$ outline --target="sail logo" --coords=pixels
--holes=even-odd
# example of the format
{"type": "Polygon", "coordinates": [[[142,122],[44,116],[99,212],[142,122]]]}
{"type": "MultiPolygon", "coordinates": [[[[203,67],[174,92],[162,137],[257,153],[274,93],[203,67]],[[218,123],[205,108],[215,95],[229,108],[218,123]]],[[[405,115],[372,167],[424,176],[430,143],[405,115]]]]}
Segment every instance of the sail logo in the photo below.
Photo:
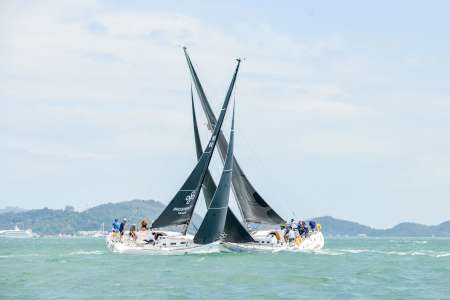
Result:
{"type": "Polygon", "coordinates": [[[176,211],[178,215],[184,215],[190,210],[192,206],[188,206],[188,207],[179,208],[177,207],[173,208],[173,210],[175,213],[176,211]]]}
{"type": "Polygon", "coordinates": [[[216,135],[215,135],[213,136],[212,136],[211,140],[208,146],[209,147],[213,147],[214,143],[216,139],[216,135]]]}
{"type": "Polygon", "coordinates": [[[194,191],[193,191],[188,195],[185,197],[186,205],[189,205],[192,200],[195,199],[196,193],[195,189],[194,191]]]}

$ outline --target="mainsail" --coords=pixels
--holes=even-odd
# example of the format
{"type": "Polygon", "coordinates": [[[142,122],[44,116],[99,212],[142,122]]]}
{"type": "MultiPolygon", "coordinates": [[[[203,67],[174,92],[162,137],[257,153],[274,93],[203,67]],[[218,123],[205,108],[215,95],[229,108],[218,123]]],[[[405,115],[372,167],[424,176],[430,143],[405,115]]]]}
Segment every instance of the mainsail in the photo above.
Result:
{"type": "Polygon", "coordinates": [[[228,209],[229,196],[231,187],[231,176],[232,178],[234,135],[234,106],[233,109],[233,113],[230,137],[230,142],[228,146],[227,153],[222,174],[217,188],[209,204],[207,212],[197,232],[194,237],[194,243],[199,244],[208,244],[220,239],[224,232],[225,223],[228,209]]]}
{"type": "Polygon", "coordinates": [[[240,61],[238,61],[235,71],[226,95],[221,111],[218,122],[216,123],[212,134],[210,140],[193,170],[177,193],[154,222],[153,221],[152,228],[158,228],[173,225],[185,225],[183,233],[184,235],[190,222],[198,198],[202,183],[209,166],[213,152],[217,142],[217,137],[220,131],[234,86],[240,64],[240,61]]]}
{"type": "MultiPolygon", "coordinates": [[[[248,223],[271,224],[280,224],[285,222],[269,205],[258,193],[247,178],[234,156],[233,163],[233,168],[232,183],[234,194],[243,217],[244,221],[248,223]]],[[[210,106],[199,79],[185,48],[184,50],[187,61],[197,92],[201,101],[202,107],[206,115],[210,129],[215,128],[216,118],[210,106]]],[[[223,163],[225,160],[228,144],[225,137],[221,131],[219,134],[219,152],[223,163]]]]}
{"type": "MultiPolygon", "coordinates": [[[[247,230],[239,221],[230,208],[228,207],[225,224],[223,241],[238,243],[253,242],[255,241],[247,230]]],[[[207,208],[210,207],[213,197],[217,187],[208,169],[205,175],[202,188],[207,208]]],[[[197,157],[199,160],[203,152],[197,124],[192,87],[191,90],[191,98],[193,121],[194,133],[196,150],[197,154],[197,157]]]]}

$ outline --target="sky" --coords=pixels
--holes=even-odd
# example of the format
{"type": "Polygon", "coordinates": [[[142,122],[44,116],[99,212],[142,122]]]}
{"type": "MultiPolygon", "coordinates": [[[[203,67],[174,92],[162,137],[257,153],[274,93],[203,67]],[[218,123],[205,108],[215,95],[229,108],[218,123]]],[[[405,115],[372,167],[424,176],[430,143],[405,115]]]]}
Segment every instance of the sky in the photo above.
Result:
{"type": "MultiPolygon", "coordinates": [[[[236,135],[235,154],[251,182],[271,206],[285,218],[329,215],[384,229],[403,221],[437,224],[450,219],[450,58],[449,19],[450,1],[440,1],[226,1],[7,1],[0,1],[0,207],[15,206],[26,208],[61,208],[72,204],[78,211],[103,203],[139,199],[154,199],[167,203],[175,194],[196,163],[190,104],[190,77],[181,46],[187,46],[212,107],[218,115],[238,57],[244,57],[233,97],[236,103],[236,135]]],[[[198,100],[197,108],[204,145],[209,136],[198,100]]],[[[220,160],[216,156],[210,167],[217,181],[222,168],[220,160]]],[[[222,129],[228,135],[230,123],[228,117],[222,129]]]]}

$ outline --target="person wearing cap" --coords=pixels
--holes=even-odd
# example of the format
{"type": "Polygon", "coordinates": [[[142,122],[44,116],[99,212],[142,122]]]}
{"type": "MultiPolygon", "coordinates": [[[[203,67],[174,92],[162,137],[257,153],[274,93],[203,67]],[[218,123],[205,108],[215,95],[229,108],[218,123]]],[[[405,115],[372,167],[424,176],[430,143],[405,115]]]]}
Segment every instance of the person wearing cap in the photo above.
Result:
{"type": "Polygon", "coordinates": [[[122,222],[121,221],[119,229],[120,233],[120,237],[122,241],[122,239],[124,234],[125,227],[127,222],[127,220],[125,217],[122,222]]]}

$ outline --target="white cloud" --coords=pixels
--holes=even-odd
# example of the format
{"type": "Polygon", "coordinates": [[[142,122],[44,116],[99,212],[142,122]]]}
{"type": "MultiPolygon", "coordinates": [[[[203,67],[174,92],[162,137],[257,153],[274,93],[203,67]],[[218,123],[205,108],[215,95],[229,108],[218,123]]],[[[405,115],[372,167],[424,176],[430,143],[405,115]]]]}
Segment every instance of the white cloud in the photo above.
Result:
{"type": "MultiPolygon", "coordinates": [[[[423,68],[428,60],[416,53],[382,56],[390,49],[379,49],[370,44],[366,45],[349,33],[332,30],[307,35],[301,30],[283,31],[271,23],[234,20],[233,27],[217,26],[209,19],[199,16],[152,9],[115,9],[99,2],[86,1],[36,2],[2,2],[0,21],[0,104],[0,132],[4,142],[0,149],[16,176],[2,174],[3,181],[10,182],[6,195],[24,206],[63,206],[56,194],[48,201],[47,190],[41,190],[38,202],[28,204],[26,194],[16,192],[18,186],[33,182],[26,170],[33,169],[32,174],[45,174],[61,184],[59,192],[72,188],[57,173],[78,176],[79,170],[88,169],[90,174],[75,178],[92,189],[73,196],[70,201],[83,201],[86,196],[102,199],[125,200],[128,195],[168,199],[194,161],[192,139],[189,97],[189,76],[180,46],[187,45],[214,108],[218,108],[223,98],[233,70],[235,57],[246,57],[237,83],[238,131],[237,141],[253,143],[263,159],[276,157],[291,162],[289,167],[283,162],[271,164],[274,173],[285,173],[287,177],[297,177],[303,159],[315,154],[319,164],[336,163],[356,157],[362,161],[383,160],[391,162],[394,174],[397,160],[414,164],[411,170],[417,181],[448,180],[447,172],[438,172],[440,162],[445,161],[449,144],[438,144],[448,129],[448,122],[420,118],[422,114],[444,120],[448,115],[448,91],[444,89],[430,93],[431,88],[421,84],[428,73],[415,74],[418,79],[410,79],[398,64],[423,68]],[[416,160],[422,153],[426,157],[434,157],[432,178],[424,179],[419,170],[427,165],[428,160],[416,160]],[[136,174],[126,179],[128,184],[119,181],[124,179],[105,173],[115,168],[116,173],[136,174]],[[91,183],[97,181],[108,189],[99,192],[91,183]],[[51,171],[39,173],[38,168],[51,171]],[[77,161],[76,169],[71,163],[77,161]]],[[[264,176],[253,171],[259,164],[249,161],[246,165],[265,194],[274,195],[276,187],[267,183],[264,176]]],[[[351,208],[356,203],[343,201],[344,208],[351,208]]],[[[333,214],[324,204],[320,213],[333,214]]],[[[236,150],[245,159],[246,147],[236,150]]],[[[336,198],[342,200],[346,194],[336,191],[336,198]]],[[[288,189],[279,198],[290,198],[288,189]]],[[[360,184],[370,186],[369,180],[360,184]]]]}

